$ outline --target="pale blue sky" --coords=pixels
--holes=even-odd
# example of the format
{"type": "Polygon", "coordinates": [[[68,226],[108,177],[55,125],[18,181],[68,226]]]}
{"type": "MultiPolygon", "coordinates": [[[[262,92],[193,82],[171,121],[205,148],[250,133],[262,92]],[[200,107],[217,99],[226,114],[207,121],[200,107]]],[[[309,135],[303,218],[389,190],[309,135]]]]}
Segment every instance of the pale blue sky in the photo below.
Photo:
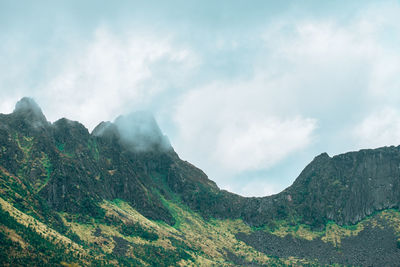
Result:
{"type": "Polygon", "coordinates": [[[400,144],[400,6],[399,1],[8,1],[0,0],[0,113],[11,112],[16,101],[23,96],[31,96],[40,104],[50,122],[62,117],[80,121],[90,129],[103,120],[112,120],[119,115],[135,110],[148,109],[154,113],[162,129],[168,136],[179,155],[204,170],[220,187],[248,196],[276,193],[290,185],[305,166],[319,153],[327,152],[331,155],[362,148],[400,144]]]}

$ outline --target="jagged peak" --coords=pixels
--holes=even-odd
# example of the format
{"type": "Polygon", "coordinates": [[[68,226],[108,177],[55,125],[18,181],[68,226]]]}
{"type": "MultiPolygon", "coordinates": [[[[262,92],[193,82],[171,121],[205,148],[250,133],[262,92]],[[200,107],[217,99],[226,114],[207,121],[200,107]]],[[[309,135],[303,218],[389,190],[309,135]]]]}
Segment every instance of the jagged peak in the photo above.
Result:
{"type": "Polygon", "coordinates": [[[114,123],[113,123],[109,121],[103,121],[97,125],[93,130],[91,133],[91,135],[98,137],[109,138],[119,138],[119,135],[118,130],[114,123]]]}
{"type": "Polygon", "coordinates": [[[150,150],[155,149],[165,150],[170,147],[169,141],[167,139],[162,133],[152,113],[145,111],[137,111],[123,116],[119,116],[114,122],[121,136],[121,140],[128,146],[136,151],[146,151],[150,150]]]}
{"type": "Polygon", "coordinates": [[[123,144],[136,151],[141,152],[152,150],[166,151],[172,149],[169,141],[167,137],[163,134],[156,121],[152,113],[147,111],[137,111],[131,113],[127,115],[119,116],[114,122],[114,124],[118,130],[123,144]]]}
{"type": "Polygon", "coordinates": [[[59,119],[53,123],[55,124],[53,125],[68,125],[74,127],[85,128],[86,130],[86,128],[83,124],[78,121],[71,120],[64,117],[60,119],[59,119]]]}
{"type": "Polygon", "coordinates": [[[325,152],[322,153],[314,158],[314,160],[315,160],[330,159],[331,157],[325,152]]]}
{"type": "Polygon", "coordinates": [[[79,121],[75,121],[67,119],[68,118],[62,118],[54,122],[53,126],[57,128],[60,128],[64,130],[68,129],[80,132],[87,134],[89,133],[87,128],[81,123],[79,121]]]}
{"type": "Polygon", "coordinates": [[[25,97],[21,98],[16,104],[14,109],[13,114],[26,116],[25,117],[28,119],[35,122],[39,121],[42,122],[47,122],[46,118],[42,112],[41,108],[39,106],[35,101],[33,98],[25,97]]]}

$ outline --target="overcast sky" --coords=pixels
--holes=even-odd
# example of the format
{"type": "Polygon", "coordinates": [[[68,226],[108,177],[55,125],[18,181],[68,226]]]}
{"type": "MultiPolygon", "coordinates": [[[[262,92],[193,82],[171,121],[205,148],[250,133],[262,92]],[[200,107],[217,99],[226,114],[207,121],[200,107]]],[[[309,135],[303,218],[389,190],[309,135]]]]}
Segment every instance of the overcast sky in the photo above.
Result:
{"type": "Polygon", "coordinates": [[[12,1],[0,0],[0,113],[11,113],[18,98],[32,96],[42,108],[49,122],[64,117],[82,122],[90,131],[100,122],[115,119],[118,115],[137,110],[150,110],[180,156],[204,170],[220,187],[247,196],[259,196],[277,193],[291,184],[305,166],[317,155],[323,152],[333,155],[358,149],[400,144],[400,1],[247,1],[99,1],[12,1]]]}

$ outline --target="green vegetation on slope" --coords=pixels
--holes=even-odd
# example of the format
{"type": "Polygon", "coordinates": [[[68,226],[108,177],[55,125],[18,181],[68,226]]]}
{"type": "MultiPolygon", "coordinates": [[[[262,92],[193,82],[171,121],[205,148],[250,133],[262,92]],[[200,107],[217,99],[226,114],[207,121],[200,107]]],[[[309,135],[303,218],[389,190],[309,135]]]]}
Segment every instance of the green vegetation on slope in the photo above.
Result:
{"type": "Polygon", "coordinates": [[[40,158],[40,161],[44,169],[46,174],[46,178],[40,186],[38,187],[37,192],[40,192],[43,187],[48,183],[51,177],[52,169],[52,165],[48,157],[45,153],[42,153],[42,158],[40,158]]]}
{"type": "Polygon", "coordinates": [[[282,259],[266,255],[240,241],[234,236],[238,233],[250,233],[260,231],[267,231],[279,237],[291,236],[307,240],[320,239],[335,246],[340,247],[341,238],[358,235],[367,223],[380,227],[379,219],[384,219],[396,228],[396,233],[400,235],[400,213],[396,210],[387,210],[380,212],[353,226],[340,226],[332,222],[328,223],[323,231],[313,231],[308,225],[292,225],[284,221],[274,221],[274,227],[253,228],[247,225],[241,220],[224,220],[214,219],[206,220],[198,214],[192,211],[186,206],[173,200],[162,199],[179,224],[172,226],[168,225],[163,222],[150,220],[143,216],[123,200],[116,199],[112,201],[105,201],[100,205],[106,215],[102,218],[90,218],[86,221],[81,221],[78,215],[66,213],[59,213],[68,231],[68,236],[76,236],[70,241],[57,232],[50,233],[44,225],[2,201],[2,208],[8,210],[1,213],[0,230],[2,237],[2,245],[8,253],[1,255],[3,261],[17,263],[24,262],[33,257],[30,253],[38,251],[41,259],[34,259],[33,262],[40,264],[68,262],[73,263],[96,262],[100,265],[107,264],[154,266],[209,266],[213,265],[224,266],[231,266],[253,264],[273,266],[298,265],[306,265],[315,266],[315,262],[293,257],[282,259]],[[45,248],[47,252],[41,252],[45,248]],[[76,253],[77,249],[82,252],[76,253]],[[25,225],[21,224],[25,220],[25,225]]]}
{"type": "Polygon", "coordinates": [[[92,153],[95,160],[98,161],[99,161],[100,158],[99,149],[95,140],[89,139],[88,143],[88,147],[91,152],[92,153]]]}
{"type": "Polygon", "coordinates": [[[30,265],[32,266],[57,265],[61,262],[73,262],[78,261],[83,262],[84,251],[54,231],[48,231],[47,227],[36,220],[20,212],[0,198],[0,235],[2,235],[2,249],[0,253],[0,262],[12,265],[21,265],[25,266],[30,265]]]}

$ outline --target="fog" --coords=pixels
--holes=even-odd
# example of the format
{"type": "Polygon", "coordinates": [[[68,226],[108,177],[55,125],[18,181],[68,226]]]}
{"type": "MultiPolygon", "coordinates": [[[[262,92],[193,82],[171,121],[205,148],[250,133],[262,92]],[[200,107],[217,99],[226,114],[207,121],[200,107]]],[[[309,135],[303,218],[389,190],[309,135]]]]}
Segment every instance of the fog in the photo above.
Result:
{"type": "Polygon", "coordinates": [[[17,114],[20,113],[28,113],[28,114],[31,118],[32,119],[40,120],[45,122],[46,118],[43,114],[41,109],[38,105],[33,99],[28,97],[24,97],[16,103],[15,108],[13,112],[17,114]]]}
{"type": "Polygon", "coordinates": [[[135,152],[139,152],[160,151],[164,152],[172,149],[171,145],[167,136],[163,134],[151,112],[144,111],[138,111],[117,117],[113,123],[109,122],[104,122],[94,129],[93,134],[97,136],[102,136],[108,134],[110,131],[115,133],[116,130],[121,143],[129,149],[135,152]]]}

